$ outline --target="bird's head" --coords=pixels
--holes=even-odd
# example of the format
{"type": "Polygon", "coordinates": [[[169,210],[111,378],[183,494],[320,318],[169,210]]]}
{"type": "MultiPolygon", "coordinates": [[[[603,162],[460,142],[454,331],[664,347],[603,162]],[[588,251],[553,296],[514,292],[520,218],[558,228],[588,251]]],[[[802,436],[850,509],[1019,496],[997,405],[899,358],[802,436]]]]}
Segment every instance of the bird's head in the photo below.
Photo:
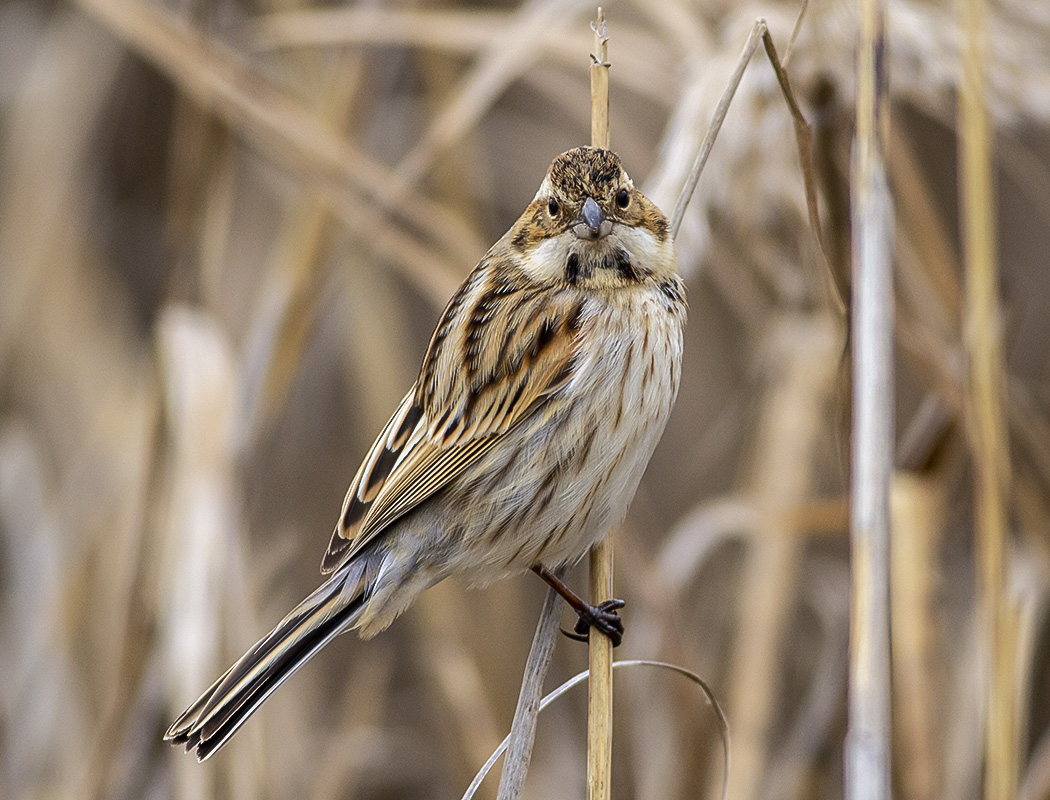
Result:
{"type": "Polygon", "coordinates": [[[667,219],[655,205],[635,187],[616,154],[609,150],[590,147],[579,147],[562,154],[553,161],[534,199],[506,236],[506,242],[523,257],[523,266],[533,279],[545,283],[554,281],[597,288],[630,285],[649,278],[659,278],[675,272],[676,262],[667,219]]]}

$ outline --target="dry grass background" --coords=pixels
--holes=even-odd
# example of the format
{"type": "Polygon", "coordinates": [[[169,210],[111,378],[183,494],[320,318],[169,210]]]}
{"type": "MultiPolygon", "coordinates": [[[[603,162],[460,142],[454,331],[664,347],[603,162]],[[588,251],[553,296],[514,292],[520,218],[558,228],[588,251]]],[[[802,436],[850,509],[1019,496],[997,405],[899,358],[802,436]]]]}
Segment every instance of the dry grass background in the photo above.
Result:
{"type": "MultiPolygon", "coordinates": [[[[375,2],[312,8],[288,2],[97,0],[0,0],[0,796],[7,798],[457,798],[508,727],[543,588],[532,576],[479,591],[442,584],[376,641],[338,640],[271,699],[220,755],[203,766],[160,743],[169,720],[318,581],[317,564],[356,463],[413,377],[429,333],[449,293],[531,198],[551,157],[588,139],[589,3],[561,0],[498,4],[375,2]]],[[[768,65],[757,57],[743,83],[679,237],[692,306],[681,399],[617,542],[617,594],[627,598],[627,639],[617,657],[666,658],[703,674],[725,702],[733,734],[732,798],[841,798],[848,626],[848,429],[844,321],[832,311],[809,224],[790,120],[768,65]]],[[[962,416],[965,390],[954,110],[961,38],[950,3],[894,0],[887,5],[893,109],[889,168],[896,204],[898,474],[894,486],[893,600],[894,792],[907,800],[977,798],[980,785],[980,706],[971,471],[962,416]]],[[[1050,315],[1050,5],[1011,0],[991,4],[990,102],[996,131],[1000,246],[1012,466],[1007,586],[1011,608],[1021,798],[1050,798],[1050,315]]],[[[797,2],[611,1],[612,139],[634,177],[668,211],[755,15],[765,15],[782,51],[798,14],[797,2]]],[[[721,767],[713,717],[683,683],[641,671],[617,677],[615,797],[654,800],[715,796],[721,767]]],[[[814,131],[823,215],[840,286],[849,273],[848,187],[856,18],[849,2],[811,0],[788,67],[814,131]]],[[[528,797],[581,797],[584,782],[585,692],[542,715],[528,797]]],[[[585,668],[586,648],[561,642],[551,680],[585,668]]]]}

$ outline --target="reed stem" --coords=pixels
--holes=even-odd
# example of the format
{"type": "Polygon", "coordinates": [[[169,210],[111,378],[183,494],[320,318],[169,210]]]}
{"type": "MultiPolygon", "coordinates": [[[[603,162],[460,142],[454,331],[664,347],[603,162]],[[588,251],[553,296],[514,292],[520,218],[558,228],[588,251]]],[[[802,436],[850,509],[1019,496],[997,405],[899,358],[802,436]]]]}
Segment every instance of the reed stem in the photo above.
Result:
{"type": "MultiPolygon", "coordinates": [[[[589,800],[608,800],[611,793],[612,727],[612,644],[609,637],[592,632],[589,641],[588,759],[587,780],[589,800]]],[[[592,26],[595,35],[590,72],[591,84],[591,137],[593,146],[606,148],[610,146],[609,123],[609,70],[607,44],[608,34],[603,9],[599,6],[596,21],[592,26]]],[[[596,605],[612,598],[613,549],[611,534],[593,547],[590,556],[591,590],[591,602],[596,605]]]]}

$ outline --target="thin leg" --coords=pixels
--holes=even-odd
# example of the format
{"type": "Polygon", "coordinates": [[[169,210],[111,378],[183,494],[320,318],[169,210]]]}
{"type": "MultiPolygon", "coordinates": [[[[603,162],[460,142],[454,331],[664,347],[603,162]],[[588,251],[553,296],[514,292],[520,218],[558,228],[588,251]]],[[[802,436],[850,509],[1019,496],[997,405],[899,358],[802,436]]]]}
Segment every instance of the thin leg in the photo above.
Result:
{"type": "Polygon", "coordinates": [[[597,606],[589,604],[582,599],[554,574],[543,565],[533,566],[533,571],[561,595],[579,617],[572,633],[562,630],[567,637],[583,641],[588,639],[589,629],[593,627],[610,638],[614,647],[621,643],[624,631],[624,627],[617,610],[624,607],[624,601],[617,599],[606,601],[597,606]]]}

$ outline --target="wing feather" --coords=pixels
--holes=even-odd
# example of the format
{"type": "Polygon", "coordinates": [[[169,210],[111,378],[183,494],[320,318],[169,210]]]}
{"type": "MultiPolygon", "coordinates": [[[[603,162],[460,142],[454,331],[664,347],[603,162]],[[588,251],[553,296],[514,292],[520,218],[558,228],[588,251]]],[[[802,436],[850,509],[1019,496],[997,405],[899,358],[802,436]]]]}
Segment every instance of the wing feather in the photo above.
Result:
{"type": "Polygon", "coordinates": [[[450,302],[434,334],[415,386],[404,399],[370,450],[351,485],[321,568],[326,573],[338,568],[397,519],[454,481],[520,423],[534,413],[570,379],[583,312],[582,298],[570,287],[551,288],[546,297],[537,297],[533,287],[526,303],[504,276],[490,270],[486,275],[484,261],[450,302]]]}

